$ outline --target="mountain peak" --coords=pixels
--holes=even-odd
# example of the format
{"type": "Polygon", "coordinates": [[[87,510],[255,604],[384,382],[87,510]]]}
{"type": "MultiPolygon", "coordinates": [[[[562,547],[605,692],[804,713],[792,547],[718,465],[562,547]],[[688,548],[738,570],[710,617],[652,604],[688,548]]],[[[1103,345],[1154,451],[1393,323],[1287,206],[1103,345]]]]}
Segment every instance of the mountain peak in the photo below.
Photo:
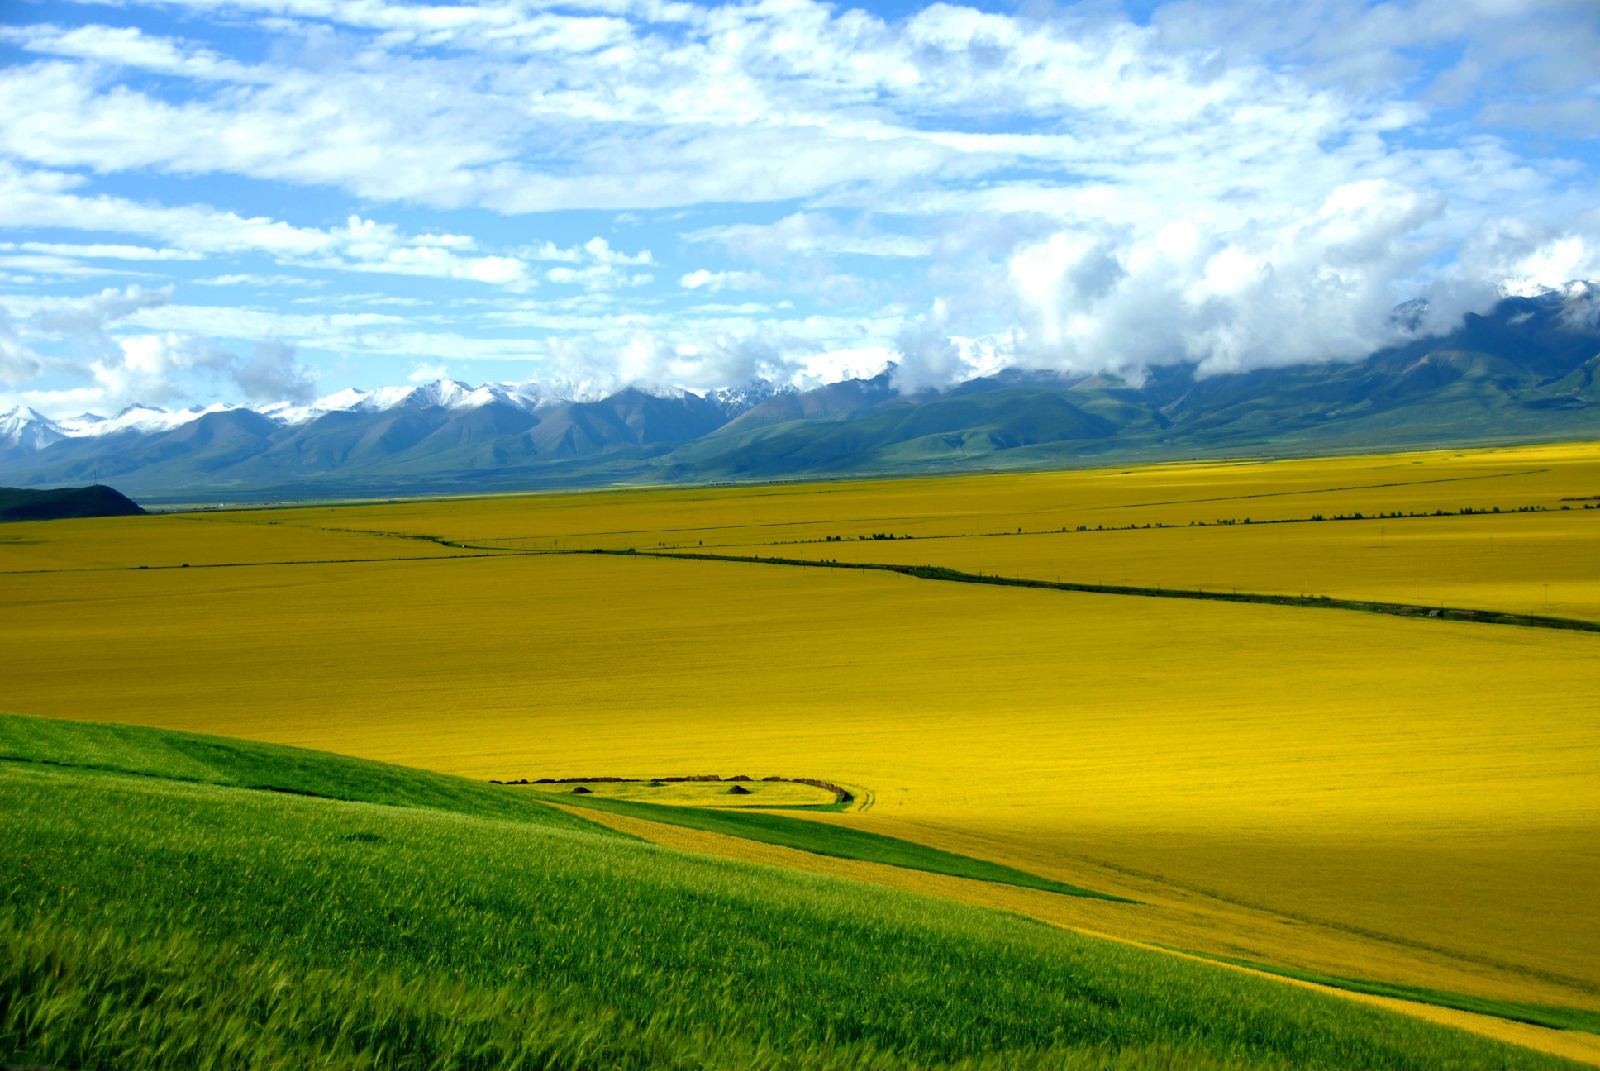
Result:
{"type": "Polygon", "coordinates": [[[17,450],[30,452],[41,450],[53,443],[67,437],[67,433],[55,422],[28,406],[20,404],[11,410],[0,414],[0,449],[17,450]]]}
{"type": "Polygon", "coordinates": [[[508,392],[502,386],[487,384],[477,387],[455,380],[438,379],[418,386],[407,391],[399,403],[423,407],[437,407],[451,409],[474,408],[507,398],[508,392]]]}

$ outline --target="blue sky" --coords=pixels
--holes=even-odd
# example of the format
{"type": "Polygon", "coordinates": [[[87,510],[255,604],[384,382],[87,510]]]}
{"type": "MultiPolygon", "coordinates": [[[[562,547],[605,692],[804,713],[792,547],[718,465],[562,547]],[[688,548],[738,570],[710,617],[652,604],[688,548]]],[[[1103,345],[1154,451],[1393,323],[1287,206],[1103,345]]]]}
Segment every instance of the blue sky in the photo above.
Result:
{"type": "Polygon", "coordinates": [[[1406,3],[1052,3],[855,7],[798,0],[713,5],[667,0],[507,1],[438,6],[375,0],[120,0],[114,4],[7,1],[0,37],[0,407],[27,403],[54,417],[147,404],[263,403],[440,378],[525,383],[531,392],[584,397],[631,385],[704,391],[761,378],[804,386],[893,367],[902,390],[936,387],[1010,366],[1121,373],[1187,359],[1210,371],[1359,356],[1396,338],[1395,304],[1425,296],[1434,330],[1501,297],[1600,276],[1600,8],[1590,1],[1422,0],[1406,3]]]}

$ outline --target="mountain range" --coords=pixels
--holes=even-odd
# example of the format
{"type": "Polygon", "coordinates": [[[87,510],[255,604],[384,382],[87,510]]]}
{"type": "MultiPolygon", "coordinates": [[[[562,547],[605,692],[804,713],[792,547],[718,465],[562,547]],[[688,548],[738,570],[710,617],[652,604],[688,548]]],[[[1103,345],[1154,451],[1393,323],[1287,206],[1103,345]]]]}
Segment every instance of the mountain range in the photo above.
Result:
{"type": "Polygon", "coordinates": [[[1359,361],[1300,365],[1202,377],[1193,363],[1156,366],[1137,384],[1108,376],[1010,370],[939,391],[899,394],[890,372],[801,392],[760,383],[707,395],[627,389],[599,400],[546,399],[519,385],[436,382],[416,387],[340,392],[309,406],[223,407],[177,413],[135,405],[115,416],[52,420],[25,407],[0,415],[0,482],[24,487],[107,481],[148,503],[357,497],[613,485],[1005,469],[1229,455],[1286,454],[1600,436],[1600,286],[1580,284],[1534,298],[1507,298],[1486,316],[1468,315],[1454,332],[1379,351],[1359,361]]]}

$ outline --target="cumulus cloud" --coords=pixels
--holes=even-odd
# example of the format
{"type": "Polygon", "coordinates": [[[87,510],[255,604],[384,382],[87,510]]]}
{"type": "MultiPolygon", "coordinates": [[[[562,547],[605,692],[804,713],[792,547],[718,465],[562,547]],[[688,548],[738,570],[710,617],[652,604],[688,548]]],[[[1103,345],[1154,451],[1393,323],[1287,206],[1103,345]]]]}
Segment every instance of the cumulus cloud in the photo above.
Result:
{"type": "Polygon", "coordinates": [[[132,404],[165,404],[184,401],[198,385],[217,384],[238,389],[248,401],[259,404],[285,400],[303,402],[314,396],[315,387],[307,371],[295,359],[293,348],[275,341],[256,345],[249,354],[238,354],[200,337],[170,333],[134,335],[118,339],[106,354],[89,364],[90,393],[102,406],[113,409],[132,404]]]}
{"type": "Polygon", "coordinates": [[[540,380],[553,385],[554,392],[584,397],[599,397],[627,387],[654,389],[670,386],[702,393],[758,381],[788,386],[803,381],[809,360],[822,349],[815,340],[769,331],[713,336],[692,342],[678,341],[661,332],[636,329],[613,341],[553,339],[548,342],[540,380]]]}
{"type": "Polygon", "coordinates": [[[316,383],[310,371],[297,360],[295,348],[279,340],[254,344],[248,356],[235,355],[221,366],[221,370],[243,393],[248,401],[259,404],[283,400],[298,403],[310,401],[316,395],[316,383]]]}
{"type": "Polygon", "coordinates": [[[1026,362],[1080,372],[1108,370],[1138,379],[1152,365],[1197,361],[1203,374],[1365,355],[1396,338],[1392,309],[1407,297],[1399,282],[1419,270],[1433,249],[1418,232],[1443,209],[1438,199],[1388,180],[1368,180],[1337,187],[1314,209],[1277,222],[1248,219],[1232,226],[1180,219],[1154,229],[1076,227],[1018,247],[1008,265],[1022,331],[1018,349],[1026,362]]]}
{"type": "Polygon", "coordinates": [[[947,323],[949,316],[948,305],[942,300],[936,302],[927,316],[903,329],[896,340],[897,357],[891,378],[892,385],[901,393],[916,393],[923,390],[940,388],[972,378],[975,370],[963,354],[956,341],[949,336],[947,323]]]}
{"type": "MultiPolygon", "coordinates": [[[[228,392],[256,404],[306,400],[315,393],[312,372],[297,360],[294,347],[281,341],[256,342],[246,354],[230,350],[201,335],[180,331],[113,334],[135,315],[169,307],[174,288],[151,289],[135,286],[107,289],[87,297],[43,303],[25,320],[30,329],[68,339],[72,355],[49,358],[48,363],[57,374],[84,384],[64,393],[76,404],[114,410],[134,403],[159,404],[184,401],[198,392],[228,392]]],[[[26,373],[11,382],[37,377],[46,362],[24,348],[8,316],[0,322],[0,368],[26,373]]]]}
{"type": "Polygon", "coordinates": [[[815,0],[739,5],[588,0],[563,7],[494,0],[443,7],[365,0],[125,0],[113,25],[41,23],[0,28],[19,60],[1,71],[0,226],[18,231],[0,285],[32,287],[24,272],[70,277],[134,266],[174,278],[203,257],[207,284],[278,288],[357,274],[388,298],[324,288],[330,312],[300,318],[270,305],[117,308],[163,290],[124,288],[66,303],[39,298],[11,336],[69,335],[133,379],[138,368],[295,391],[297,362],[379,353],[399,361],[543,360],[550,376],[703,387],[769,374],[795,383],[893,365],[901,390],[931,389],[1006,364],[1138,375],[1156,364],[1193,360],[1207,373],[1362,355],[1407,331],[1444,330],[1507,293],[1530,293],[1600,273],[1593,134],[1600,117],[1593,72],[1600,12],[1574,0],[1398,0],[1383,4],[1166,1],[1138,22],[1103,4],[1001,11],[934,2],[891,17],[815,0]],[[295,356],[205,357],[189,338],[284,339],[295,356]],[[717,304],[707,294],[776,290],[794,307],[717,304]],[[123,352],[130,324],[152,333],[151,354],[123,352]],[[371,320],[345,306],[382,301],[407,312],[371,320]],[[279,215],[262,216],[239,190],[270,190],[279,215]],[[1391,309],[1420,296],[1426,312],[1402,325],[1391,309]]]}
{"type": "Polygon", "coordinates": [[[154,289],[133,285],[122,289],[106,289],[85,298],[57,303],[40,309],[31,317],[31,324],[42,330],[75,334],[97,334],[104,331],[111,322],[123,319],[139,310],[159,307],[170,302],[174,288],[170,286],[154,289]]]}

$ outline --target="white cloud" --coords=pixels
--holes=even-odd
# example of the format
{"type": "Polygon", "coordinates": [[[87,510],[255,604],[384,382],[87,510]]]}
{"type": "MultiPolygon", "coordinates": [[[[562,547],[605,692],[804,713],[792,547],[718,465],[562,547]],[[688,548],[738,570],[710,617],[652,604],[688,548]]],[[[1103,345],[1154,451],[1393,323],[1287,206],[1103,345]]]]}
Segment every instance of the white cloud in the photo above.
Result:
{"type": "Polygon", "coordinates": [[[135,326],[147,329],[184,332],[213,337],[237,339],[266,338],[287,338],[307,344],[316,343],[335,347],[361,337],[393,333],[412,323],[408,318],[388,313],[372,312],[350,312],[311,314],[297,314],[225,305],[179,305],[175,304],[143,311],[132,318],[135,326]]]}
{"type": "Polygon", "coordinates": [[[547,341],[540,379],[586,384],[588,392],[603,395],[628,387],[657,388],[668,385],[700,392],[760,380],[783,384],[797,382],[805,378],[807,361],[820,351],[814,342],[771,332],[706,337],[694,343],[676,342],[668,335],[648,330],[635,330],[613,341],[556,339],[547,341]]]}
{"type": "Polygon", "coordinates": [[[1009,362],[1130,373],[1166,361],[1195,360],[1210,372],[1360,354],[1393,337],[1389,308],[1421,294],[1436,329],[1508,292],[1528,292],[1598,271],[1594,152],[1567,140],[1600,129],[1593,65],[1600,29],[1592,4],[1546,0],[1401,0],[1377,5],[1166,2],[1142,26],[1101,4],[1000,12],[938,2],[893,18],[808,0],[713,6],[662,0],[583,0],[558,6],[509,0],[438,6],[374,0],[125,0],[112,19],[97,5],[75,11],[87,24],[0,27],[0,39],[27,56],[0,71],[0,226],[20,232],[0,245],[7,287],[142,266],[182,280],[192,259],[220,260],[199,283],[264,289],[327,283],[328,316],[293,318],[292,299],[252,292],[254,307],[145,306],[119,326],[420,359],[571,359],[589,376],[711,377],[763,366],[801,377],[896,364],[897,383],[916,390],[1009,362]],[[411,315],[363,319],[357,307],[419,301],[414,283],[389,296],[343,293],[352,272],[371,290],[383,278],[444,280],[411,315]],[[779,287],[801,310],[693,303],[690,297],[779,287]],[[603,222],[577,209],[633,212],[603,222]]]}
{"type": "Polygon", "coordinates": [[[1499,280],[1498,292],[1518,296],[1528,296],[1562,288],[1571,282],[1600,279],[1600,209],[1580,220],[1580,225],[1571,229],[1532,225],[1525,221],[1512,218],[1497,219],[1486,224],[1463,249],[1462,258],[1467,268],[1466,278],[1490,278],[1499,280]]]}
{"type": "Polygon", "coordinates": [[[712,293],[727,289],[745,290],[766,288],[771,284],[760,272],[734,271],[724,271],[714,272],[707,269],[698,269],[680,276],[679,284],[681,288],[693,290],[703,289],[712,293]]]}
{"type": "Polygon", "coordinates": [[[19,242],[0,242],[0,250],[33,253],[72,258],[107,259],[130,261],[190,261],[203,259],[203,255],[197,251],[167,248],[157,248],[109,243],[52,243],[33,241],[19,242]]]}
{"type": "Polygon", "coordinates": [[[90,265],[76,258],[49,254],[23,253],[19,254],[0,254],[0,266],[17,271],[35,273],[34,278],[70,279],[111,276],[123,277],[148,275],[152,273],[90,265]]]}
{"type": "Polygon", "coordinates": [[[154,335],[138,335],[117,339],[114,349],[88,366],[94,405],[114,410],[130,404],[160,404],[183,401],[194,389],[193,376],[237,388],[250,402],[306,401],[316,393],[308,371],[296,362],[293,348],[279,342],[258,343],[247,356],[225,350],[209,340],[190,335],[168,333],[154,335]]]}
{"type": "Polygon", "coordinates": [[[286,401],[303,403],[316,396],[316,382],[312,372],[297,360],[294,347],[277,340],[254,344],[249,355],[244,357],[236,356],[226,367],[226,373],[251,402],[258,404],[286,401]]]}
{"type": "MultiPolygon", "coordinates": [[[[84,182],[79,176],[17,169],[0,162],[0,225],[16,227],[70,227],[155,237],[181,247],[174,259],[196,260],[206,253],[263,253],[281,264],[360,272],[471,280],[497,286],[519,287],[533,283],[523,261],[504,255],[467,255],[457,250],[471,247],[473,240],[451,235],[406,235],[395,226],[352,215],[342,227],[323,229],[301,227],[264,217],[247,217],[202,206],[171,207],[142,204],[109,196],[86,197],[68,191],[84,182]]],[[[139,247],[103,245],[63,246],[75,255],[112,256],[119,254],[89,250],[135,250],[139,247]]],[[[637,263],[614,253],[615,263],[637,263]]],[[[6,243],[20,248],[48,243],[6,243]]]]}
{"type": "Polygon", "coordinates": [[[37,357],[19,335],[6,309],[0,306],[0,382],[15,386],[33,379],[43,370],[37,357]]]}
{"type": "Polygon", "coordinates": [[[231,61],[205,49],[192,47],[171,39],[150,37],[135,27],[82,26],[70,29],[47,25],[0,27],[0,40],[28,51],[91,61],[108,65],[131,67],[155,73],[207,80],[246,82],[260,80],[248,66],[231,61]]]}
{"type": "Polygon", "coordinates": [[[414,365],[406,380],[412,383],[425,383],[450,379],[447,367],[441,363],[419,363],[414,365]]]}
{"type": "Polygon", "coordinates": [[[32,326],[44,331],[78,334],[97,334],[103,332],[112,322],[121,320],[141,310],[163,306],[171,300],[174,288],[170,286],[151,290],[135,284],[120,290],[108,289],[84,298],[49,303],[39,308],[30,319],[32,326]]]}
{"type": "Polygon", "coordinates": [[[914,393],[931,388],[936,389],[971,378],[974,370],[964,357],[956,342],[950,338],[944,323],[948,314],[948,307],[942,301],[936,303],[929,316],[921,322],[907,326],[896,340],[897,355],[892,380],[896,389],[903,393],[914,393]]]}
{"type": "Polygon", "coordinates": [[[798,254],[852,255],[915,258],[927,257],[936,248],[931,240],[906,235],[875,232],[863,225],[852,228],[843,226],[826,213],[797,212],[771,224],[733,224],[701,229],[684,235],[686,240],[698,242],[716,242],[740,254],[761,259],[781,258],[798,254]]]}
{"type": "Polygon", "coordinates": [[[325,285],[324,280],[312,279],[302,276],[282,273],[267,275],[248,273],[228,273],[217,276],[194,278],[187,281],[197,285],[214,286],[239,286],[313,288],[325,285]]]}
{"type": "Polygon", "coordinates": [[[149,289],[135,285],[74,299],[40,299],[25,322],[31,330],[49,335],[65,335],[74,342],[74,357],[40,358],[25,348],[6,311],[0,308],[0,371],[9,371],[12,384],[37,377],[46,363],[58,374],[87,383],[71,390],[36,393],[40,407],[74,406],[115,410],[136,402],[153,404],[186,399],[198,390],[227,389],[255,403],[303,399],[314,393],[312,373],[297,361],[294,348],[278,340],[254,343],[247,355],[227,350],[200,334],[173,330],[152,334],[125,331],[141,315],[168,309],[174,288],[149,289]]]}
{"type": "Polygon", "coordinates": [[[654,257],[648,249],[635,254],[628,254],[612,248],[607,240],[597,236],[583,244],[583,252],[597,263],[608,265],[650,265],[655,263],[654,257]]]}
{"type": "Polygon", "coordinates": [[[552,283],[564,285],[577,285],[593,290],[606,290],[624,287],[636,287],[646,285],[653,281],[654,276],[649,273],[624,272],[614,264],[598,263],[579,268],[559,267],[548,269],[544,274],[545,279],[552,283]]]}
{"type": "Polygon", "coordinates": [[[338,242],[330,234],[316,229],[298,227],[263,217],[247,217],[202,206],[172,207],[137,202],[106,194],[86,196],[71,191],[87,184],[83,176],[63,172],[28,169],[0,160],[0,226],[15,228],[47,227],[155,237],[192,253],[258,251],[280,257],[305,257],[331,250],[338,242]]]}
{"type": "Polygon", "coordinates": [[[1441,202],[1395,183],[1370,179],[1331,190],[1318,209],[1272,223],[1252,219],[1231,227],[1181,220],[1157,230],[1079,226],[1020,247],[1010,260],[1009,271],[1022,326],[1018,354],[1029,363],[1077,371],[1111,370],[1138,378],[1148,366],[1192,359],[1206,373],[1361,356],[1395,339],[1389,313],[1406,296],[1395,283],[1418,269],[1432,250],[1416,237],[1419,228],[1439,215],[1441,202]]]}

